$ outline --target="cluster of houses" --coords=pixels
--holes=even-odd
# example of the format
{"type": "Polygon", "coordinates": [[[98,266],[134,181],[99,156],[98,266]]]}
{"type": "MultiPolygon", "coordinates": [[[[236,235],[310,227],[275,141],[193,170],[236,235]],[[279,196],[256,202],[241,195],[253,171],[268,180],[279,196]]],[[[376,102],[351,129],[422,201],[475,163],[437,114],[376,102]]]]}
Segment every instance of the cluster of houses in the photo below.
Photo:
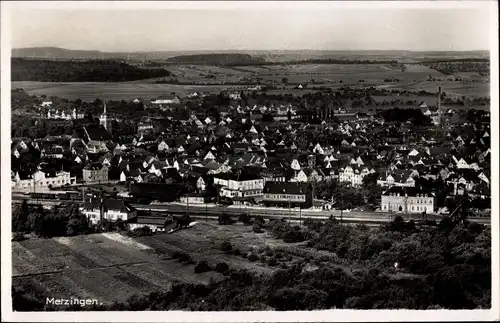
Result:
{"type": "Polygon", "coordinates": [[[53,101],[43,101],[38,108],[40,113],[40,116],[45,119],[66,120],[71,120],[82,119],[84,118],[84,114],[80,112],[77,112],[76,107],[72,110],[64,109],[59,109],[53,106],[53,101]]]}
{"type": "MultiPolygon", "coordinates": [[[[191,194],[181,197],[185,202],[202,203],[222,198],[237,203],[261,203],[265,205],[310,207],[313,203],[314,185],[319,182],[332,180],[346,183],[355,187],[362,186],[366,176],[378,174],[376,183],[386,189],[381,198],[380,209],[412,213],[435,212],[434,193],[416,187],[416,179],[439,180],[453,186],[453,195],[466,194],[482,198],[489,197],[490,177],[490,122],[471,124],[464,123],[444,127],[416,126],[410,123],[396,124],[386,122],[375,114],[360,116],[356,113],[336,112],[350,116],[335,123],[324,120],[319,124],[310,124],[299,121],[300,108],[289,104],[268,106],[233,106],[219,107],[217,117],[202,110],[186,114],[177,114],[171,109],[165,118],[144,117],[137,124],[136,136],[124,136],[113,142],[111,123],[105,107],[98,124],[85,124],[75,128],[72,135],[36,139],[13,138],[11,147],[13,164],[12,177],[12,189],[21,191],[35,184],[45,189],[78,183],[97,184],[111,181],[138,184],[161,184],[188,183],[193,188],[191,194]],[[31,172],[23,168],[23,155],[39,152],[42,160],[47,159],[54,163],[69,161],[75,173],[61,171],[52,176],[41,168],[31,172]],[[268,113],[273,115],[273,120],[263,120],[262,115],[268,113]]],[[[177,97],[168,97],[150,102],[159,106],[178,104],[177,97]]],[[[112,202],[107,209],[116,208],[127,214],[134,211],[117,202],[112,202]]],[[[87,212],[94,217],[98,201],[93,201],[87,212]]]]}

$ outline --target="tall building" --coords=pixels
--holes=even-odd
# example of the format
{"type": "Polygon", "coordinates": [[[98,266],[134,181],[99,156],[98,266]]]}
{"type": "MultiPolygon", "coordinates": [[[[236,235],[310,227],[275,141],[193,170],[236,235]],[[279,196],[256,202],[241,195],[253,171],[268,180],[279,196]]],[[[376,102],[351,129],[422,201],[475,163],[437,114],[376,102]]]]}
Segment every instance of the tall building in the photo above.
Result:
{"type": "Polygon", "coordinates": [[[112,121],[109,117],[108,119],[106,108],[106,102],[104,102],[104,109],[103,113],[100,117],[100,125],[101,125],[110,133],[108,134],[112,134],[112,125],[111,121],[112,121]]]}

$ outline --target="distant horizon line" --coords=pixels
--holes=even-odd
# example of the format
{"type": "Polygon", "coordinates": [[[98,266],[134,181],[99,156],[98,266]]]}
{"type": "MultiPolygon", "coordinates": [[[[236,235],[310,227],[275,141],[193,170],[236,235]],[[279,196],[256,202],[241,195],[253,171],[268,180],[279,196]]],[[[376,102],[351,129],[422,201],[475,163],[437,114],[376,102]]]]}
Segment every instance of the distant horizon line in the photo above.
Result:
{"type": "Polygon", "coordinates": [[[263,52],[268,51],[280,51],[284,52],[289,51],[336,51],[340,52],[345,51],[359,52],[366,51],[374,51],[387,52],[392,51],[421,53],[430,52],[455,52],[459,53],[464,52],[490,52],[490,49],[479,49],[457,50],[442,50],[444,49],[437,50],[433,49],[425,50],[392,49],[189,49],[161,50],[157,49],[153,50],[141,50],[119,51],[111,51],[96,49],[76,49],[64,47],[52,46],[34,46],[30,47],[14,47],[10,50],[16,50],[39,49],[46,48],[59,49],[71,51],[93,51],[105,53],[137,53],[160,52],[189,52],[212,51],[259,51],[263,52]]]}

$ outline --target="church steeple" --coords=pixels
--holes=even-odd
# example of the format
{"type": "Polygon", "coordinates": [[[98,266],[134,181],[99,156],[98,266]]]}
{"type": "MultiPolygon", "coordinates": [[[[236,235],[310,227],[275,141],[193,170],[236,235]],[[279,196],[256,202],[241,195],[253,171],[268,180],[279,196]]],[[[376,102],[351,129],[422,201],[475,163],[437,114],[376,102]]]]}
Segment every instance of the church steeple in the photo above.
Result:
{"type": "Polygon", "coordinates": [[[106,101],[104,101],[103,112],[103,113],[100,117],[100,124],[111,134],[112,129],[111,128],[111,119],[107,118],[107,110],[106,101]]]}

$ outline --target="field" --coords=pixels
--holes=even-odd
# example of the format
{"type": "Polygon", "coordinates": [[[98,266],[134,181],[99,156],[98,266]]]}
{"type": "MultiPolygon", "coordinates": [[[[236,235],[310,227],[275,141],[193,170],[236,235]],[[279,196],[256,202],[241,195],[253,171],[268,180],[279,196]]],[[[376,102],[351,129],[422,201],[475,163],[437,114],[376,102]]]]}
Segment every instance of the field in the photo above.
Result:
{"type": "Polygon", "coordinates": [[[333,88],[344,86],[366,87],[371,86],[404,90],[437,92],[438,85],[449,95],[479,97],[489,96],[490,90],[490,84],[483,78],[479,77],[473,73],[463,73],[459,75],[464,81],[448,81],[444,75],[425,66],[407,64],[405,72],[398,66],[379,64],[348,64],[344,65],[336,64],[306,64],[302,65],[287,65],[228,67],[183,65],[169,65],[168,69],[174,73],[179,82],[191,85],[155,84],[158,79],[151,79],[120,83],[77,83],[27,82],[12,82],[12,88],[22,88],[31,95],[38,95],[57,96],[69,99],[81,99],[85,101],[92,101],[97,98],[111,100],[131,100],[135,98],[151,99],[174,92],[178,95],[183,96],[194,91],[201,92],[216,93],[226,89],[234,89],[239,90],[249,88],[245,85],[235,85],[235,83],[244,82],[251,84],[273,84],[283,87],[281,83],[283,78],[287,78],[290,86],[273,91],[302,93],[295,89],[296,85],[310,82],[314,79],[314,86],[333,88]],[[388,79],[398,79],[394,82],[387,82],[388,79]],[[429,76],[437,80],[429,81],[429,76]],[[212,75],[211,79],[206,77],[212,75]]]}
{"type": "Polygon", "coordinates": [[[162,95],[169,95],[172,91],[178,95],[183,96],[192,92],[210,92],[217,93],[229,87],[225,86],[201,86],[142,83],[73,83],[39,82],[32,82],[26,81],[24,82],[12,82],[12,88],[22,88],[31,95],[37,95],[56,96],[67,99],[74,100],[79,98],[84,101],[93,101],[98,98],[102,100],[132,100],[136,98],[148,99],[152,99],[162,95]]]}
{"type": "Polygon", "coordinates": [[[202,283],[206,284],[212,279],[217,280],[221,278],[220,274],[213,272],[194,274],[193,265],[183,264],[171,258],[167,255],[155,253],[150,247],[132,242],[126,237],[121,240],[119,234],[114,233],[64,238],[58,238],[42,240],[35,239],[12,243],[13,285],[23,287],[30,290],[35,290],[48,297],[57,297],[66,298],[71,297],[97,299],[104,303],[115,301],[123,301],[135,294],[169,289],[173,282],[179,281],[191,283],[202,283]]]}
{"type": "MultiPolygon", "coordinates": [[[[314,79],[317,84],[337,84],[341,79],[344,84],[356,84],[359,80],[363,80],[367,83],[383,83],[383,80],[389,78],[396,78],[402,80],[421,80],[426,79],[429,75],[432,77],[440,77],[444,75],[423,65],[406,65],[406,71],[402,71],[400,66],[394,66],[382,64],[300,64],[296,65],[245,66],[237,67],[228,67],[206,66],[187,65],[165,66],[165,68],[174,73],[176,78],[181,82],[188,83],[208,83],[219,84],[223,82],[229,83],[249,81],[256,82],[260,80],[264,83],[280,83],[285,76],[290,83],[297,84],[309,82],[314,79]],[[209,74],[213,78],[206,78],[209,74]]],[[[142,81],[135,81],[136,84],[142,81]]]]}
{"type": "Polygon", "coordinates": [[[189,254],[195,261],[207,260],[210,265],[223,261],[233,268],[244,268],[256,273],[270,274],[285,263],[289,264],[309,255],[313,257],[322,254],[296,244],[285,243],[271,237],[268,232],[257,234],[252,232],[252,227],[243,225],[221,226],[200,222],[192,228],[179,231],[174,234],[159,234],[131,239],[116,233],[108,233],[83,236],[46,239],[31,239],[12,243],[13,285],[36,291],[47,297],[68,297],[97,299],[104,303],[127,300],[131,295],[169,289],[173,282],[201,283],[206,284],[212,279],[217,280],[222,279],[222,275],[212,271],[204,273],[194,273],[194,265],[181,263],[171,257],[174,252],[179,251],[189,254]],[[221,251],[221,243],[226,240],[231,241],[233,252],[221,251]],[[270,256],[277,257],[278,263],[270,265],[268,261],[270,256]],[[257,259],[250,261],[247,257],[248,252],[257,255],[257,259]]]}
{"type": "Polygon", "coordinates": [[[437,87],[441,87],[443,92],[446,92],[447,95],[454,96],[479,97],[490,97],[490,83],[482,82],[476,82],[472,83],[468,82],[458,82],[436,81],[423,81],[418,83],[406,84],[397,84],[390,87],[395,89],[417,91],[422,90],[430,92],[436,92],[437,87]]]}

